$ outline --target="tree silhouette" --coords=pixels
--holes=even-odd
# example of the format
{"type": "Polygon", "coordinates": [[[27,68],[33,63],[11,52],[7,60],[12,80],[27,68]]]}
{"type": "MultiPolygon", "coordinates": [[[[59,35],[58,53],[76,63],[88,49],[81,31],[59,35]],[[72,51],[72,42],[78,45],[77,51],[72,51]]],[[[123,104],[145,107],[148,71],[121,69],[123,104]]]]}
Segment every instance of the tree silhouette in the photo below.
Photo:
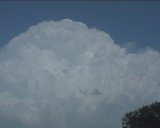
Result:
{"type": "Polygon", "coordinates": [[[126,113],[123,119],[122,120],[122,128],[160,128],[160,102],[156,102],[152,104],[147,106],[142,106],[144,107],[140,108],[139,109],[132,112],[130,112],[126,113]]]}

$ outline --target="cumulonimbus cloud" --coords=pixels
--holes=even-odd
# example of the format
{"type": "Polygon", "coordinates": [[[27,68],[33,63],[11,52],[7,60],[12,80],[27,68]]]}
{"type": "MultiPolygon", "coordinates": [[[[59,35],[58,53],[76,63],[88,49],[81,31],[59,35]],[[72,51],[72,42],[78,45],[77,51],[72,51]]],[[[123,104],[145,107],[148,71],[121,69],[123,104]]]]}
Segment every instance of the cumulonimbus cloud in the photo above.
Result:
{"type": "Polygon", "coordinates": [[[105,128],[116,128],[121,127],[121,119],[125,112],[132,110],[142,105],[153,102],[156,100],[160,100],[160,95],[159,91],[160,87],[160,53],[151,49],[135,53],[130,53],[125,49],[116,44],[107,33],[94,29],[90,29],[84,24],[79,22],[75,22],[71,20],[62,20],[57,22],[51,21],[47,22],[43,22],[35,26],[29,28],[27,32],[21,34],[10,41],[0,52],[0,127],[7,128],[13,127],[20,128],[105,128]]]}

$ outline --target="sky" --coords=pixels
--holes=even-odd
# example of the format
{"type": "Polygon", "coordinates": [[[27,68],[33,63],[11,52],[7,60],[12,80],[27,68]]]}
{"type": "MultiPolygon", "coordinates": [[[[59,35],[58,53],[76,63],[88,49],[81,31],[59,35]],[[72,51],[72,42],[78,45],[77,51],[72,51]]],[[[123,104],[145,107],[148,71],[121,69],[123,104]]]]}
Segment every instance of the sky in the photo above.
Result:
{"type": "Polygon", "coordinates": [[[5,128],[15,127],[16,128],[109,128],[120,128],[122,119],[125,113],[136,109],[144,105],[150,104],[156,101],[160,101],[160,95],[159,91],[160,85],[160,59],[158,29],[159,23],[158,8],[159,4],[149,3],[132,3],[120,2],[118,3],[102,2],[90,4],[89,2],[83,3],[53,3],[49,2],[36,4],[30,2],[22,3],[15,3],[5,2],[0,5],[0,29],[2,33],[0,55],[0,127],[5,128]]]}
{"type": "Polygon", "coordinates": [[[109,33],[114,39],[117,44],[125,44],[129,42],[134,43],[135,47],[141,48],[149,46],[157,50],[160,50],[160,42],[159,44],[160,36],[159,37],[160,29],[160,3],[155,1],[137,2],[130,1],[130,2],[120,1],[122,2],[61,2],[10,2],[1,2],[0,7],[0,46],[7,43],[11,39],[15,36],[27,30],[29,26],[33,26],[42,21],[47,20],[60,20],[66,18],[72,19],[72,20],[84,22],[87,26],[92,28],[95,27],[99,29],[109,33]]]}

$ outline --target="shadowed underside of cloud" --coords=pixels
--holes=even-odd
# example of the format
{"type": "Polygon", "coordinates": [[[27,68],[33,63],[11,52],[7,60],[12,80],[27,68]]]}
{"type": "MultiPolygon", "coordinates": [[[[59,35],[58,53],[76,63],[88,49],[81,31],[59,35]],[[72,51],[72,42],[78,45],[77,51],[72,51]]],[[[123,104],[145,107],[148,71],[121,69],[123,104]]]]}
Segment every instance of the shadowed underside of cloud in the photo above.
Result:
{"type": "Polygon", "coordinates": [[[0,127],[7,128],[13,127],[20,128],[104,128],[116,128],[121,127],[121,119],[124,113],[134,109],[137,107],[160,99],[159,87],[160,83],[160,54],[157,52],[150,49],[135,53],[130,53],[125,49],[116,44],[107,33],[94,29],[89,29],[85,24],[68,20],[62,20],[56,22],[52,21],[39,23],[37,26],[30,27],[27,32],[21,34],[10,41],[0,52],[0,127]]]}

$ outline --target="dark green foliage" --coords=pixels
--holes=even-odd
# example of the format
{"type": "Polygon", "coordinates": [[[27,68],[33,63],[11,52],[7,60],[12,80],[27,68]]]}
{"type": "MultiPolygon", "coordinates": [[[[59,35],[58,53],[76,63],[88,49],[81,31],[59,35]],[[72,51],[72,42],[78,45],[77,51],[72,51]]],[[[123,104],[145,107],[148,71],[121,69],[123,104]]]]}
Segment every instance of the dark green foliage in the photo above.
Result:
{"type": "Polygon", "coordinates": [[[126,113],[124,118],[122,120],[122,128],[160,128],[160,102],[156,102],[152,104],[147,106],[142,106],[144,107],[140,108],[139,109],[132,112],[126,113]]]}

